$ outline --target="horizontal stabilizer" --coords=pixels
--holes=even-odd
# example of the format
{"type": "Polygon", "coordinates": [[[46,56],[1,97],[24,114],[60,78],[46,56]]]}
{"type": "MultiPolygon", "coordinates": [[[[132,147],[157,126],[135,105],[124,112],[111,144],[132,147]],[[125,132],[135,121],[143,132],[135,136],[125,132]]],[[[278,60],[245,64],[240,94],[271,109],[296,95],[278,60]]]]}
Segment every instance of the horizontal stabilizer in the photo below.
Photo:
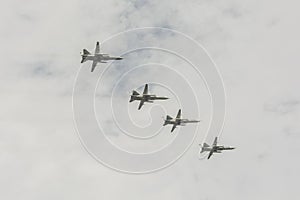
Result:
{"type": "Polygon", "coordinates": [[[173,119],[171,116],[167,115],[166,118],[166,120],[170,120],[173,119]]]}
{"type": "Polygon", "coordinates": [[[135,100],[133,96],[130,96],[130,100],[129,101],[130,103],[134,101],[135,100]]]}
{"type": "Polygon", "coordinates": [[[205,144],[204,142],[203,147],[209,147],[209,146],[206,142],[205,144]]]}
{"type": "Polygon", "coordinates": [[[202,144],[204,145],[200,145],[202,146],[200,154],[201,153],[202,153],[208,150],[205,149],[209,147],[210,146],[206,143],[202,144]]]}
{"type": "Polygon", "coordinates": [[[88,56],[82,55],[81,63],[84,63],[86,61],[86,57],[88,56]]]}
{"type": "Polygon", "coordinates": [[[91,54],[88,50],[84,49],[83,50],[83,55],[90,55],[91,54]]]}
{"type": "Polygon", "coordinates": [[[133,90],[132,93],[132,95],[139,95],[139,93],[137,91],[133,90]]]}

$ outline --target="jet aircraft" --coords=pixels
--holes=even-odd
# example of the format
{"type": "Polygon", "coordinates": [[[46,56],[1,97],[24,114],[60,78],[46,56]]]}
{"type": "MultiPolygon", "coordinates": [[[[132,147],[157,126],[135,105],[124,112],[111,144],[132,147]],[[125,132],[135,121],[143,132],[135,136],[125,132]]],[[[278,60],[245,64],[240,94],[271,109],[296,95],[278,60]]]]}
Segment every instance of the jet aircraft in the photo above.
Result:
{"type": "Polygon", "coordinates": [[[188,123],[196,123],[200,122],[200,120],[196,120],[182,119],[181,116],[181,110],[180,108],[177,114],[176,118],[173,119],[173,118],[168,115],[167,115],[165,120],[164,121],[163,127],[164,126],[170,124],[174,125],[173,126],[171,130],[171,132],[173,132],[177,126],[184,126],[188,123]]]}
{"type": "Polygon", "coordinates": [[[202,147],[200,154],[201,153],[208,151],[209,153],[207,160],[208,159],[212,156],[213,153],[220,153],[224,150],[232,150],[236,148],[232,147],[226,147],[217,145],[218,139],[216,136],[215,138],[212,146],[210,146],[206,143],[203,144],[202,147]]]}
{"type": "Polygon", "coordinates": [[[88,50],[84,49],[83,50],[81,63],[83,63],[89,60],[93,61],[92,62],[92,65],[91,72],[93,72],[95,68],[98,63],[106,63],[106,61],[111,60],[121,60],[124,58],[120,57],[116,57],[108,55],[109,54],[100,53],[100,44],[101,43],[97,42],[94,54],[90,53],[88,50]]]}
{"type": "Polygon", "coordinates": [[[138,107],[138,110],[140,110],[146,101],[148,103],[153,103],[155,99],[156,100],[163,100],[170,99],[167,97],[160,97],[152,94],[148,94],[148,84],[145,84],[145,85],[144,89],[143,94],[139,94],[137,91],[133,90],[131,95],[130,98],[129,102],[132,102],[136,100],[141,102],[140,103],[138,107]]]}

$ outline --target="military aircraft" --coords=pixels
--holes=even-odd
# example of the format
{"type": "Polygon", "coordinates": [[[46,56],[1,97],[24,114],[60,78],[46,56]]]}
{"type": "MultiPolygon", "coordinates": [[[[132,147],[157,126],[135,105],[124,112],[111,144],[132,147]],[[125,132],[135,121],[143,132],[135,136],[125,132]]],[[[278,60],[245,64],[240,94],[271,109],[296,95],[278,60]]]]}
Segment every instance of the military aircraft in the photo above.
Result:
{"type": "Polygon", "coordinates": [[[145,85],[144,89],[143,94],[139,94],[137,91],[133,90],[131,95],[130,98],[129,102],[132,102],[136,100],[140,101],[140,103],[138,107],[138,110],[140,110],[142,106],[143,106],[145,102],[149,103],[153,103],[155,99],[156,100],[163,100],[170,99],[167,97],[160,97],[155,95],[149,94],[148,93],[148,84],[145,84],[145,85]]]}
{"type": "Polygon", "coordinates": [[[217,145],[218,139],[216,136],[215,138],[212,146],[209,146],[209,145],[205,143],[202,146],[201,144],[202,148],[200,153],[202,153],[208,151],[209,153],[207,160],[208,159],[212,156],[213,153],[220,153],[224,150],[232,150],[236,148],[232,147],[226,147],[217,145]]]}
{"type": "Polygon", "coordinates": [[[83,50],[81,63],[83,63],[89,60],[93,61],[92,66],[91,72],[93,72],[98,62],[99,63],[106,63],[106,61],[111,60],[121,60],[124,58],[120,57],[115,57],[107,55],[109,54],[100,53],[100,44],[101,43],[97,42],[94,54],[91,54],[88,50],[84,49],[83,50]]]}
{"type": "Polygon", "coordinates": [[[173,126],[171,130],[172,133],[178,125],[180,126],[184,126],[188,123],[196,123],[200,122],[200,120],[196,120],[182,119],[181,116],[181,110],[180,108],[177,114],[176,118],[173,119],[173,118],[168,115],[167,115],[165,120],[164,121],[163,127],[164,126],[169,124],[173,124],[173,126]]]}

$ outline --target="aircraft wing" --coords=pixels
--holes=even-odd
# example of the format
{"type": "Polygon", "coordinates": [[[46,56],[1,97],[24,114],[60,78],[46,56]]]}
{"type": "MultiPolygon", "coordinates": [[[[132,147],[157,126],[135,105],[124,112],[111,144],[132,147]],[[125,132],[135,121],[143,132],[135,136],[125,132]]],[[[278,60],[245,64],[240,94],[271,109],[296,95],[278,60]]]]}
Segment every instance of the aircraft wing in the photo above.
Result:
{"type": "Polygon", "coordinates": [[[217,144],[217,140],[218,140],[216,136],[213,143],[213,146],[216,146],[217,144]]]}
{"type": "Polygon", "coordinates": [[[144,100],[141,100],[139,105],[138,110],[140,110],[144,103],[144,100]]]}
{"type": "Polygon", "coordinates": [[[148,84],[146,84],[144,88],[143,94],[145,95],[148,94],[148,84]]]}
{"type": "Polygon", "coordinates": [[[175,129],[177,125],[178,124],[174,124],[171,130],[172,133],[175,129]]]}
{"type": "Polygon", "coordinates": [[[209,159],[212,155],[213,154],[213,150],[211,150],[209,154],[207,159],[209,159]]]}
{"type": "Polygon", "coordinates": [[[179,119],[181,118],[181,110],[180,108],[177,114],[176,118],[179,119]]]}
{"type": "Polygon", "coordinates": [[[95,54],[99,54],[100,52],[100,43],[98,42],[96,43],[95,54]]]}
{"type": "Polygon", "coordinates": [[[97,64],[97,61],[94,60],[92,64],[92,67],[91,72],[93,72],[97,64]]]}

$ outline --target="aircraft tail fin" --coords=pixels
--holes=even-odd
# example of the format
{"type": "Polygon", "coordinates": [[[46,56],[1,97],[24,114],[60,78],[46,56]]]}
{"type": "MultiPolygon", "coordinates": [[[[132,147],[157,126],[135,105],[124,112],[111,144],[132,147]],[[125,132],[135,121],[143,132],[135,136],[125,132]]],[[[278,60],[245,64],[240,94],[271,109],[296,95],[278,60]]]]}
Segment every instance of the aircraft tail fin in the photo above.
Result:
{"type": "Polygon", "coordinates": [[[82,56],[81,63],[84,63],[85,62],[88,55],[90,55],[90,52],[88,50],[84,49],[83,48],[83,53],[80,55],[82,56]]]}
{"type": "Polygon", "coordinates": [[[200,154],[201,153],[202,153],[206,151],[205,148],[209,147],[210,146],[206,143],[202,143],[204,144],[200,146],[202,146],[200,154]]]}
{"type": "Polygon", "coordinates": [[[171,117],[168,115],[167,115],[165,120],[164,121],[163,127],[164,126],[170,123],[167,122],[173,118],[171,117]]]}

